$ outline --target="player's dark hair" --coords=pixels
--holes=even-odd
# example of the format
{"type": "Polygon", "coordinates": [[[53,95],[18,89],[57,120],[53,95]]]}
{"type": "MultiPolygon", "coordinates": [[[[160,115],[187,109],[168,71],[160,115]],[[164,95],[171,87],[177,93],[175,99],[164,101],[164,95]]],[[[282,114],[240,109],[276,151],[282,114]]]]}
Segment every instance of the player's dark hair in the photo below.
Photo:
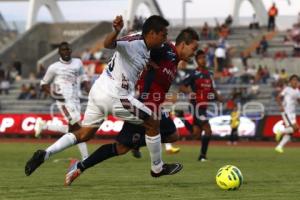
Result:
{"type": "Polygon", "coordinates": [[[161,31],[166,27],[169,26],[169,22],[167,20],[160,16],[157,15],[153,15],[146,19],[146,20],[143,25],[142,30],[142,35],[146,35],[148,33],[152,30],[157,33],[161,31]]]}
{"type": "Polygon", "coordinates": [[[70,44],[68,42],[64,41],[59,44],[59,49],[63,47],[64,46],[69,46],[70,44]]]}
{"type": "Polygon", "coordinates": [[[299,81],[299,76],[295,74],[294,74],[290,76],[289,81],[290,81],[295,78],[299,81]]]}
{"type": "Polygon", "coordinates": [[[184,43],[189,44],[194,40],[195,40],[199,41],[199,37],[196,31],[192,28],[185,28],[187,29],[183,29],[179,34],[176,39],[176,45],[180,44],[182,42],[186,42],[184,43]]]}
{"type": "Polygon", "coordinates": [[[205,55],[205,52],[201,49],[197,50],[197,51],[195,55],[195,60],[197,60],[198,56],[201,55],[205,55]]]}

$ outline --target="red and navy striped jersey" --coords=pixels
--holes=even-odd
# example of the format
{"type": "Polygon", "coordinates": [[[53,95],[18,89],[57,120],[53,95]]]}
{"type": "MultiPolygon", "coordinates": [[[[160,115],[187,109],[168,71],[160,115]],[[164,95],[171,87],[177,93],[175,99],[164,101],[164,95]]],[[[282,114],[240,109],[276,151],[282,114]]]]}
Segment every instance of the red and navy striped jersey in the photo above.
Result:
{"type": "MultiPolygon", "coordinates": [[[[170,43],[165,43],[160,49],[151,50],[150,59],[154,62],[160,67],[156,68],[151,68],[143,72],[137,84],[137,87],[140,95],[139,99],[145,104],[149,103],[159,107],[159,105],[165,101],[165,97],[170,87],[176,76],[177,72],[177,67],[179,60],[178,55],[176,49],[174,45],[170,43]]],[[[152,106],[147,106],[153,110],[152,106]]]]}
{"type": "Polygon", "coordinates": [[[215,100],[215,91],[214,87],[213,74],[207,69],[199,69],[199,68],[191,72],[191,73],[184,81],[183,79],[183,84],[186,86],[191,86],[192,91],[197,95],[191,99],[193,103],[194,100],[196,104],[197,103],[200,103],[199,107],[206,108],[209,101],[215,100]]]}

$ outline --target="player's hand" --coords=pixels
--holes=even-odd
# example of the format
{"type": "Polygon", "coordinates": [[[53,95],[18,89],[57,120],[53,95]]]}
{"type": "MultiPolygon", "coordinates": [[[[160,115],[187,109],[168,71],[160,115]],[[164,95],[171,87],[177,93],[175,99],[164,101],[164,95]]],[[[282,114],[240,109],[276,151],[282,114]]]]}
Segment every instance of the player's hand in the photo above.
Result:
{"type": "Polygon", "coordinates": [[[117,16],[116,17],[113,21],[113,27],[116,32],[120,32],[122,29],[124,25],[123,19],[121,15],[117,16]]]}

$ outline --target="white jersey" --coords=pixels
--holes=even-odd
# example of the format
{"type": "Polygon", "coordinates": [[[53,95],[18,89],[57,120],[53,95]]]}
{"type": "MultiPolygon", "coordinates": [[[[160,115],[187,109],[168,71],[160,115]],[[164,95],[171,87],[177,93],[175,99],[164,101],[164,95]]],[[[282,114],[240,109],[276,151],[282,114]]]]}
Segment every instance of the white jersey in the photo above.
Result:
{"type": "Polygon", "coordinates": [[[58,94],[63,96],[66,100],[79,100],[79,88],[80,90],[79,80],[80,76],[84,75],[84,72],[83,65],[80,59],[74,58],[72,58],[70,62],[65,62],[60,59],[60,61],[56,62],[49,66],[45,75],[41,81],[41,85],[53,83],[54,85],[54,92],[58,94]]]}
{"type": "Polygon", "coordinates": [[[137,81],[142,71],[145,67],[149,60],[150,56],[150,51],[147,47],[142,36],[140,35],[135,35],[133,36],[128,36],[116,41],[116,51],[108,65],[101,75],[95,83],[98,85],[109,94],[114,97],[126,96],[133,93],[137,81]]]}
{"type": "Polygon", "coordinates": [[[294,89],[292,87],[288,86],[284,88],[281,93],[281,96],[283,96],[283,103],[284,111],[287,113],[296,113],[296,106],[298,102],[297,101],[299,98],[300,100],[300,92],[298,88],[294,89]]]}

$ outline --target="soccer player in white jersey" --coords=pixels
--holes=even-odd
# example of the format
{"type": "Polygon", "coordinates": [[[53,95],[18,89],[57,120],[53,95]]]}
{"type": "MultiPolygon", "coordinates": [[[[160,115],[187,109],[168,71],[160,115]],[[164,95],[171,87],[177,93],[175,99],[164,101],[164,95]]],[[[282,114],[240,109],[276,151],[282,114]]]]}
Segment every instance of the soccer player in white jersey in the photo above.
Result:
{"type": "Polygon", "coordinates": [[[294,132],[298,131],[299,127],[296,120],[296,106],[300,100],[299,81],[299,77],[296,75],[292,75],[289,80],[289,86],[285,87],[276,99],[280,107],[282,118],[284,122],[285,128],[281,131],[276,132],[275,135],[276,140],[278,141],[280,140],[279,144],[276,146],[275,151],[279,153],[283,153],[284,152],[283,147],[291,140],[291,136],[294,132]]]}
{"type": "Polygon", "coordinates": [[[113,22],[114,31],[107,35],[104,41],[104,47],[115,49],[116,51],[107,67],[98,79],[94,84],[89,94],[89,99],[82,123],[82,127],[78,130],[64,135],[52,145],[45,150],[40,150],[36,151],[30,160],[26,164],[24,173],[28,176],[47,159],[52,155],[78,143],[90,140],[109,113],[131,123],[138,124],[143,124],[146,130],[146,144],[150,153],[151,163],[151,168],[150,172],[151,176],[156,177],[164,175],[173,175],[180,171],[182,167],[181,163],[167,164],[162,161],[161,154],[161,137],[159,133],[159,120],[157,120],[151,110],[142,103],[133,97],[134,89],[140,74],[149,61],[151,49],[159,48],[167,40],[167,26],[170,24],[162,17],[153,15],[144,22],[142,30],[142,35],[128,36],[118,40],[117,38],[123,26],[123,21],[122,16],[117,16],[113,22]]]}
{"type": "MultiPolygon", "coordinates": [[[[88,91],[87,80],[84,72],[83,65],[80,59],[71,57],[72,50],[70,46],[67,42],[62,42],[59,46],[58,52],[60,56],[59,61],[54,63],[49,66],[46,73],[41,81],[41,87],[44,91],[52,96],[56,100],[56,104],[60,111],[63,116],[68,123],[68,125],[51,124],[47,123],[40,118],[37,119],[34,129],[35,131],[35,137],[39,137],[43,130],[49,130],[55,132],[63,133],[63,134],[77,130],[80,128],[81,115],[80,114],[80,101],[79,96],[80,86],[80,82],[83,81],[85,87],[88,91]]],[[[82,159],[88,158],[88,152],[86,143],[79,143],[77,145],[81,154],[82,159]]]]}

